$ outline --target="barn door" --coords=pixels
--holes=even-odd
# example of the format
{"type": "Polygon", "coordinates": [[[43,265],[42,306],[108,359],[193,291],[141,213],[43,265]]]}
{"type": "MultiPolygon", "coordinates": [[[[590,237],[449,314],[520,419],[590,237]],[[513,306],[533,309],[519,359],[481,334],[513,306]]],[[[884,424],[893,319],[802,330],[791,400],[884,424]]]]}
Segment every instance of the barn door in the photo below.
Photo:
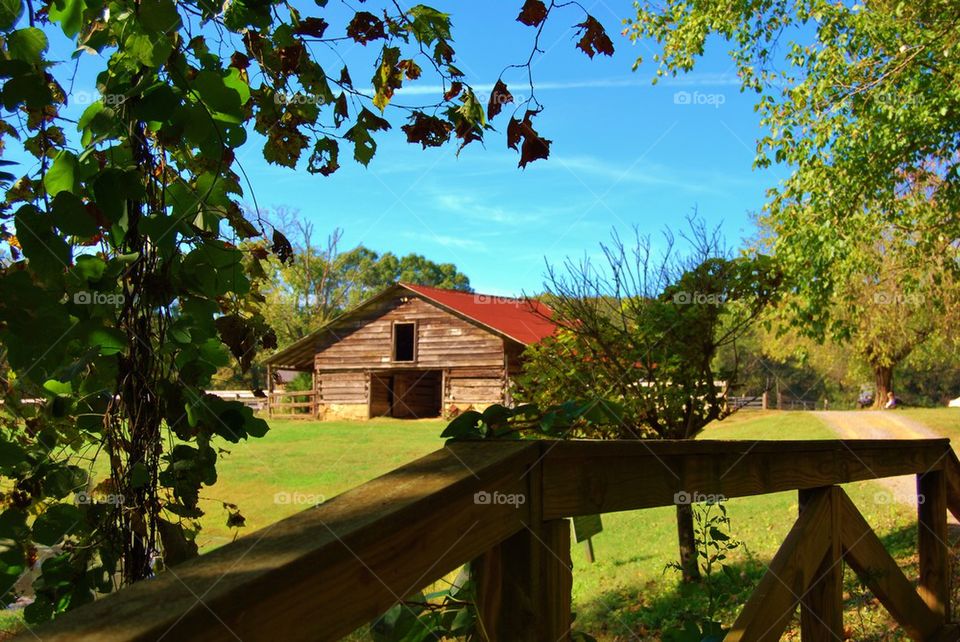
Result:
{"type": "Polygon", "coordinates": [[[410,390],[411,381],[409,376],[403,375],[401,376],[391,376],[390,380],[391,416],[399,418],[408,417],[412,414],[406,402],[406,398],[410,390]]]}

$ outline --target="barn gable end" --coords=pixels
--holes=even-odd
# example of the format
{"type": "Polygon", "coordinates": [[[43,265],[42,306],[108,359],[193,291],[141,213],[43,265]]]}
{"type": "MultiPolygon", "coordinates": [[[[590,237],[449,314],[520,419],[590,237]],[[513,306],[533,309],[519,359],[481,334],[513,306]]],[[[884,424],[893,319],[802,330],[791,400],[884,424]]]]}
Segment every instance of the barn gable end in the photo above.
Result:
{"type": "Polygon", "coordinates": [[[534,308],[522,300],[496,299],[500,310],[484,308],[482,321],[475,318],[476,302],[490,297],[399,283],[268,360],[268,367],[289,367],[295,362],[299,369],[314,372],[313,414],[322,418],[366,418],[384,416],[412,418],[434,417],[506,402],[509,377],[517,372],[524,344],[495,326],[500,323],[512,334],[545,332],[541,306],[534,308]]]}

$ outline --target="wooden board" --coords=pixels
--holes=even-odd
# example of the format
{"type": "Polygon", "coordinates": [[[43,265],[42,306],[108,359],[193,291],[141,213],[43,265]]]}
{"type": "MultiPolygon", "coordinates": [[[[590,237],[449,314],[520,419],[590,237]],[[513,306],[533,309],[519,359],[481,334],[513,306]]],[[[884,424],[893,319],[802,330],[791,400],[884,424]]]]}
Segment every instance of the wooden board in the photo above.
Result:
{"type": "Polygon", "coordinates": [[[534,464],[539,453],[538,444],[529,443],[459,444],[438,451],[364,485],[172,569],[153,580],[143,582],[70,613],[35,632],[45,642],[144,640],[202,640],[209,642],[244,640],[322,641],[339,639],[403,598],[518,532],[530,521],[531,501],[520,505],[476,503],[475,493],[526,494],[529,480],[516,474],[534,464]]]}
{"type": "Polygon", "coordinates": [[[549,455],[544,462],[545,495],[544,516],[549,519],[671,505],[679,492],[695,497],[730,498],[821,486],[940,469],[945,465],[944,453],[950,449],[948,439],[899,441],[875,440],[786,441],[733,442],[707,440],[609,441],[605,442],[585,441],[543,442],[549,455]]]}

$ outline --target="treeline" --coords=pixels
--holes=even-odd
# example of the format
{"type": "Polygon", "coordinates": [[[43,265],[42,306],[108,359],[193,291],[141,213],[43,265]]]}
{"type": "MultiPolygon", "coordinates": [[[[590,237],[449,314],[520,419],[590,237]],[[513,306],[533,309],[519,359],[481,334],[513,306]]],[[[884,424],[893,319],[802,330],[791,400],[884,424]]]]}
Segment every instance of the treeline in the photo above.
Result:
{"type": "MultiPolygon", "coordinates": [[[[278,347],[283,348],[315,331],[343,312],[352,308],[374,294],[399,281],[472,292],[469,278],[452,263],[438,263],[414,252],[400,257],[391,252],[380,253],[361,244],[348,249],[342,248],[342,229],[335,229],[327,235],[318,234],[314,223],[297,211],[279,207],[265,214],[269,225],[281,231],[291,245],[292,256],[286,262],[273,255],[260,262],[264,266],[265,278],[258,293],[260,300],[259,308],[264,319],[276,334],[278,347]]],[[[214,386],[221,389],[265,387],[263,361],[267,354],[256,359],[246,374],[234,365],[220,369],[214,379],[214,386]]]]}

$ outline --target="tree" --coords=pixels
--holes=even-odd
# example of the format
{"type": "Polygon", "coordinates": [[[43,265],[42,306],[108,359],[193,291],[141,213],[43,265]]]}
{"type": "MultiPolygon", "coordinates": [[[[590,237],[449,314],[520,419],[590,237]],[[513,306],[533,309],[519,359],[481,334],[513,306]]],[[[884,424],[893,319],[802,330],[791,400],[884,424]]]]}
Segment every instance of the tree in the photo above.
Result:
{"type": "MultiPolygon", "coordinates": [[[[774,251],[795,291],[795,323],[814,337],[829,333],[835,293],[859,271],[864,235],[895,228],[912,241],[916,255],[932,260],[945,251],[955,260],[960,232],[956,215],[960,196],[956,142],[960,129],[960,98],[954,88],[958,69],[956,26],[960,20],[960,7],[948,0],[917,3],[887,2],[860,4],[813,0],[773,3],[745,0],[727,3],[654,2],[643,0],[628,28],[632,38],[653,38],[659,46],[657,76],[690,71],[714,34],[728,43],[741,80],[741,90],[757,93],[756,108],[767,131],[758,141],[757,168],[779,163],[792,170],[788,180],[770,189],[765,218],[775,232],[774,251]],[[919,184],[924,185],[922,199],[902,198],[919,184]]],[[[879,244],[883,237],[874,235],[870,240],[879,244]]]]}
{"type": "MultiPolygon", "coordinates": [[[[564,271],[549,269],[546,297],[552,309],[551,319],[560,327],[556,334],[529,348],[515,395],[516,400],[544,407],[584,398],[602,408],[613,402],[615,410],[606,413],[616,421],[596,422],[578,428],[576,436],[628,439],[692,439],[709,423],[730,414],[719,379],[729,386],[737,380],[736,360],[730,370],[718,373],[714,368],[718,351],[736,344],[776,295],[780,277],[772,261],[762,256],[731,258],[716,231],[711,233],[703,223],[691,218],[688,254],[676,255],[674,236],[666,235],[664,253],[658,257],[649,238],[637,235],[635,247],[628,248],[616,234],[612,243],[603,247],[606,265],[567,261],[564,271]]],[[[699,577],[690,504],[677,504],[681,564],[686,582],[699,577]]]]}
{"type": "MultiPolygon", "coordinates": [[[[94,595],[139,580],[196,552],[193,542],[201,488],[216,483],[217,443],[263,436],[268,426],[241,405],[202,395],[212,376],[232,355],[243,370],[277,341],[259,311],[264,265],[271,252],[285,264],[294,257],[290,241],[260,216],[245,216],[238,200],[252,191],[237,153],[253,131],[264,137],[263,156],[270,163],[327,177],[339,168],[341,143],[365,166],[378,150],[375,136],[392,128],[385,111],[397,89],[423,75],[446,88],[434,106],[403,108],[410,118],[402,128],[409,142],[427,146],[480,141],[512,96],[500,79],[485,108],[456,66],[449,16],[424,5],[349,12],[346,23],[331,25],[320,1],[311,16],[289,4],[243,0],[222,4],[199,1],[4,0],[0,5],[0,102],[8,115],[0,123],[0,142],[37,159],[19,178],[4,161],[1,239],[7,243],[15,261],[0,272],[0,335],[12,371],[4,391],[0,461],[6,496],[0,520],[0,573],[10,587],[36,546],[66,544],[45,565],[26,619],[35,623],[94,599],[94,595]],[[99,94],[75,124],[64,116],[74,65],[59,65],[48,44],[55,29],[77,44],[77,65],[94,66],[99,94]],[[378,47],[374,70],[340,68],[338,45],[378,47]],[[91,461],[101,454],[109,460],[109,477],[93,480],[91,461]],[[70,498],[90,486],[99,500],[77,504],[70,498]]],[[[550,144],[532,126],[540,107],[532,95],[507,121],[507,144],[520,153],[520,166],[548,156],[550,144]]],[[[578,46],[587,53],[612,53],[612,45],[597,20],[585,17],[578,46]]],[[[540,31],[556,5],[527,0],[520,20],[540,31]]]]}
{"type": "Polygon", "coordinates": [[[285,346],[303,337],[324,325],[334,317],[355,306],[374,294],[400,281],[471,292],[469,278],[450,263],[438,264],[419,254],[409,254],[399,258],[391,252],[380,254],[362,245],[346,251],[341,251],[342,230],[336,228],[319,247],[314,240],[314,224],[297,212],[278,207],[270,217],[277,229],[281,229],[290,240],[293,252],[288,262],[273,257],[263,264],[268,278],[263,290],[264,300],[261,312],[278,337],[278,345],[285,346]]]}

